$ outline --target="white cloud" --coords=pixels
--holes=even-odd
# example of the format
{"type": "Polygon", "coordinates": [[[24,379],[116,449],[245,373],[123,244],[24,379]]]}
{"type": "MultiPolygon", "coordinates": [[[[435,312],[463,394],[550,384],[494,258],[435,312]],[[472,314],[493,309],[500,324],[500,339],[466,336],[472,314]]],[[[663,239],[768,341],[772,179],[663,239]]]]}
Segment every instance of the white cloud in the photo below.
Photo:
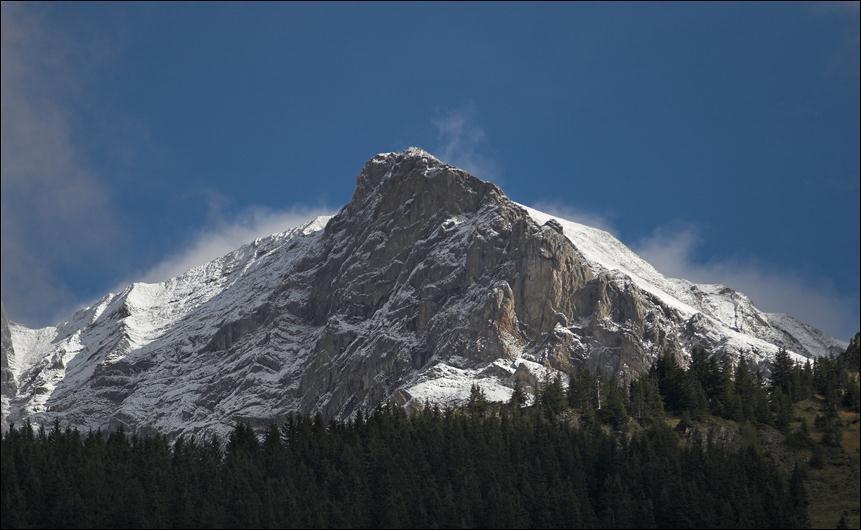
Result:
{"type": "MultiPolygon", "coordinates": [[[[117,249],[127,238],[105,177],[79,146],[80,123],[90,124],[97,118],[81,111],[87,83],[116,60],[116,44],[108,33],[77,29],[73,35],[51,18],[51,7],[2,3],[2,196],[0,214],[2,229],[2,297],[11,319],[31,325],[44,325],[66,317],[81,304],[80,294],[70,288],[66,273],[89,269],[97,262],[106,275],[131,277],[128,263],[118,261],[124,253],[117,249]]],[[[224,215],[224,197],[209,192],[209,219],[205,227],[188,239],[179,251],[132,279],[150,281],[164,280],[218,257],[258,237],[282,231],[325,212],[321,209],[297,207],[279,211],[263,208],[249,208],[237,216],[224,215]]],[[[112,150],[129,146],[116,144],[112,150]]]]}
{"type": "Polygon", "coordinates": [[[104,62],[108,54],[97,46],[92,35],[74,39],[46,20],[44,7],[3,2],[2,7],[2,99],[2,119],[0,129],[0,208],[2,215],[2,295],[11,317],[19,320],[42,323],[67,311],[74,303],[72,294],[57,273],[58,268],[86,266],[85,260],[98,256],[107,257],[113,243],[119,240],[120,226],[102,178],[76,143],[74,125],[82,118],[75,111],[75,102],[87,80],[104,62]]]}
{"type": "Polygon", "coordinates": [[[702,240],[696,230],[689,226],[678,229],[660,229],[634,246],[634,250],[666,276],[682,278],[698,283],[720,283],[738,290],[749,296],[756,306],[764,311],[787,313],[813,325],[841,340],[846,340],[859,328],[859,298],[839,292],[829,279],[804,277],[791,271],[770,264],[721,259],[704,261],[695,259],[694,252],[702,240]]]}
{"type": "Polygon", "coordinates": [[[211,213],[215,220],[197,234],[190,243],[184,244],[182,250],[158,263],[141,276],[141,280],[148,282],[163,281],[180,274],[195,266],[206,263],[258,238],[280,232],[305,223],[321,215],[329,215],[330,210],[322,208],[311,208],[299,206],[285,210],[276,211],[260,207],[253,207],[229,220],[219,212],[211,213]]]}
{"type": "Polygon", "coordinates": [[[447,111],[443,113],[432,122],[437,131],[437,145],[435,151],[443,161],[461,168],[481,179],[498,181],[501,177],[498,163],[486,153],[487,148],[486,144],[487,140],[485,132],[477,123],[476,112],[473,106],[462,109],[447,111]]]}

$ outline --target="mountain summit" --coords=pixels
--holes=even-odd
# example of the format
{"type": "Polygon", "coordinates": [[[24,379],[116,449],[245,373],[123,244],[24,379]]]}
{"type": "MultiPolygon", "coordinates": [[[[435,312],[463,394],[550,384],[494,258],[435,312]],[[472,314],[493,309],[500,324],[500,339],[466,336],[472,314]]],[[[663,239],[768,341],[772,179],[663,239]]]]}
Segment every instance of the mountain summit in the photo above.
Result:
{"type": "Polygon", "coordinates": [[[320,217],[300,227],[256,240],[220,258],[159,284],[135,283],[51,327],[32,330],[2,318],[2,406],[4,427],[27,420],[42,424],[55,421],[84,428],[155,430],[171,435],[227,432],[238,419],[261,425],[296,411],[340,419],[388,400],[411,407],[427,402],[452,403],[465,399],[473,383],[482,387],[490,399],[508,399],[516,378],[532,384],[558,371],[566,373],[583,366],[626,381],[645,371],[662,351],[683,358],[699,345],[718,355],[763,362],[784,346],[798,359],[842,351],[846,345],[789,316],[762,313],[746,296],[727,287],[666,278],[607,232],[550,216],[510,201],[500,189],[413,147],[401,152],[378,154],[362,168],[352,200],[333,217],[320,217]]]}

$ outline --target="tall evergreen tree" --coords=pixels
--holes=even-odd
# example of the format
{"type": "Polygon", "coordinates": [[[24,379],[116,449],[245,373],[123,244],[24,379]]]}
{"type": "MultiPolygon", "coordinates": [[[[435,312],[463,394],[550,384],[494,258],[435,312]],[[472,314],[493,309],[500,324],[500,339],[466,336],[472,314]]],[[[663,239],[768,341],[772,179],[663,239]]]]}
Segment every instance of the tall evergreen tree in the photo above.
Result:
{"type": "Polygon", "coordinates": [[[781,347],[770,363],[770,390],[772,394],[779,390],[783,394],[791,397],[793,393],[792,385],[793,381],[792,375],[794,364],[789,354],[785,348],[781,347]]]}
{"type": "Polygon", "coordinates": [[[518,409],[527,403],[527,397],[523,382],[516,377],[512,394],[510,401],[511,406],[518,409]]]}
{"type": "Polygon", "coordinates": [[[548,418],[554,418],[560,414],[565,407],[567,402],[564,388],[562,383],[561,376],[557,374],[550,381],[543,383],[538,400],[539,405],[543,410],[548,418]]]}
{"type": "Polygon", "coordinates": [[[467,403],[467,408],[472,414],[481,415],[485,414],[489,407],[489,403],[484,392],[478,384],[473,383],[471,386],[470,393],[467,403]]]}

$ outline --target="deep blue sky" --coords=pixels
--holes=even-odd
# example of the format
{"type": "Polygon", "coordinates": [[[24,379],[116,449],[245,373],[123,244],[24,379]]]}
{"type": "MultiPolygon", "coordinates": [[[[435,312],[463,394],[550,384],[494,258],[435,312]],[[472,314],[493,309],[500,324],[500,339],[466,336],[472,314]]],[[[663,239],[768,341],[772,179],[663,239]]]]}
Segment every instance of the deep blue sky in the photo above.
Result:
{"type": "Polygon", "coordinates": [[[859,253],[859,4],[682,5],[354,4],[112,5],[67,3],[37,6],[3,4],[4,303],[13,318],[41,324],[127,280],[143,277],[165,259],[211,235],[288,211],[337,208],[349,200],[360,165],[375,153],[419,145],[500,184],[510,197],[604,225],[670,274],[687,274],[697,281],[734,281],[764,307],[803,316],[844,340],[858,327],[859,253]],[[55,198],[25,178],[47,188],[58,179],[88,191],[77,201],[74,190],[55,198]],[[11,145],[7,137],[18,131],[40,131],[25,145],[11,145]],[[72,200],[81,205],[54,218],[55,206],[72,200]],[[23,255],[33,265],[12,267],[23,255]]]}

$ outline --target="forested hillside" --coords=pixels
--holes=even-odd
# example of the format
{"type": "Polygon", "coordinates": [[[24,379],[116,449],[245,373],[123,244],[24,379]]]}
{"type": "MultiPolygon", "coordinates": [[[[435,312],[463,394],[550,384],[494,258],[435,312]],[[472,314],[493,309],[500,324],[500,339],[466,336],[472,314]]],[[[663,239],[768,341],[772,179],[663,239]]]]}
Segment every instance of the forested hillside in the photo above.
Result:
{"type": "Polygon", "coordinates": [[[45,527],[459,527],[786,528],[857,523],[857,497],[836,498],[831,486],[858,473],[858,368],[848,365],[843,356],[797,367],[783,353],[774,360],[770,382],[746,364],[718,364],[699,351],[687,371],[666,356],[647,375],[627,388],[580,371],[566,390],[560,380],[546,381],[535,388],[519,385],[509,404],[490,403],[476,386],[467,405],[449,411],[430,406],[410,415],[396,406],[384,406],[347,422],[326,424],[319,418],[296,416],[260,436],[245,425],[238,425],[227,440],[179,440],[172,447],[165,438],[131,436],[123,432],[85,434],[57,426],[48,432],[27,426],[10,431],[2,440],[2,527],[45,527]],[[825,514],[816,505],[831,502],[825,514]]]}

